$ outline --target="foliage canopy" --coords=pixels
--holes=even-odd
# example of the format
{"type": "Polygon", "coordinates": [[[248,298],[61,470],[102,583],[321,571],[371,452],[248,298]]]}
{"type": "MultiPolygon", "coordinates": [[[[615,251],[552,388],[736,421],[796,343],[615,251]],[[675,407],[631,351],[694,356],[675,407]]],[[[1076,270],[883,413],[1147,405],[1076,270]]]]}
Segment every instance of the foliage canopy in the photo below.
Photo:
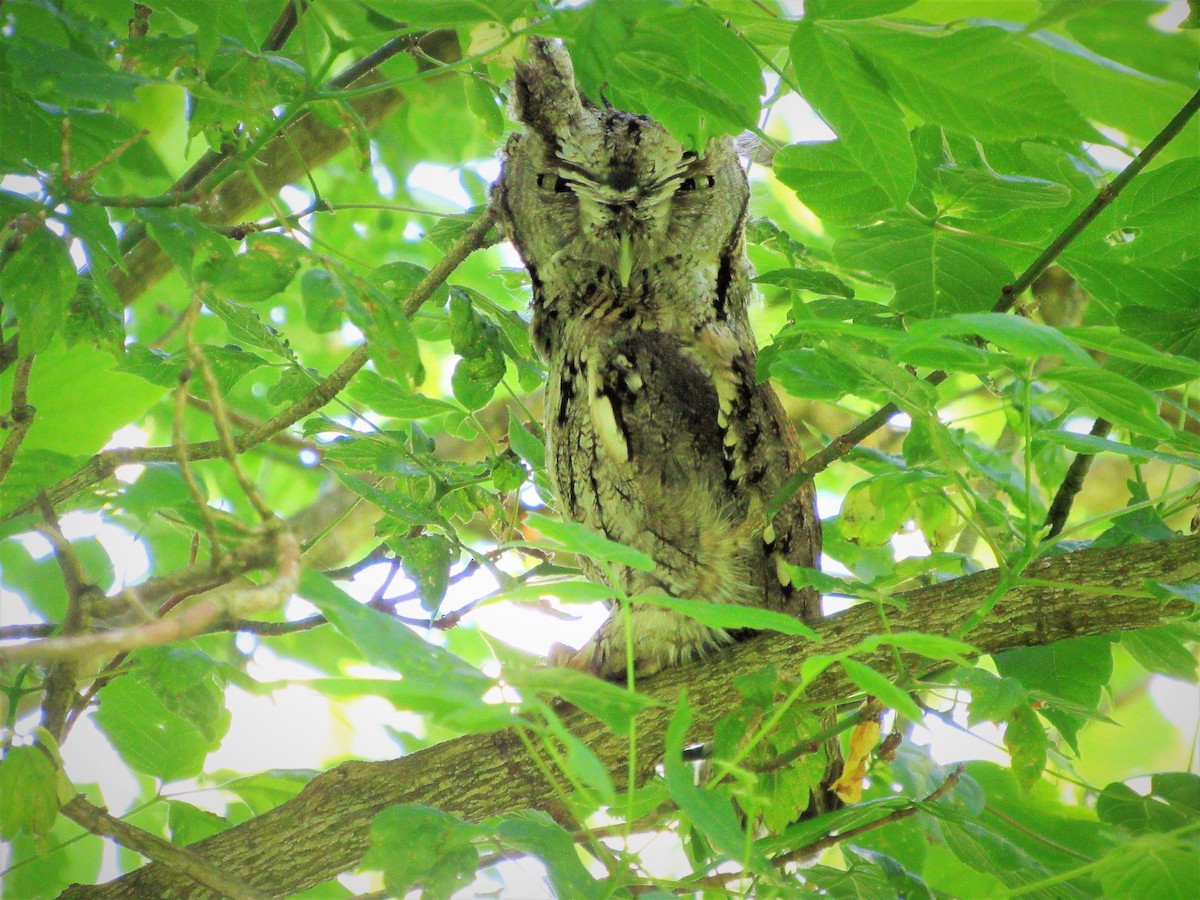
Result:
{"type": "MultiPolygon", "coordinates": [[[[1158,0],[806,0],[592,0],[254,0],[244,3],[11,0],[0,7],[0,532],[3,884],[12,896],[50,896],[155,862],[178,893],[189,880],[226,895],[351,896],[335,877],[360,866],[395,896],[419,885],[429,897],[519,893],[521,866],[538,859],[557,897],[607,897],[647,890],[789,896],[804,882],[833,896],[1197,896],[1200,892],[1200,793],[1194,727],[1177,698],[1195,697],[1200,553],[1195,551],[1200,455],[1200,85],[1196,11],[1158,0]],[[794,573],[870,623],[845,646],[766,615],[752,623],[804,647],[787,665],[746,665],[727,708],[711,716],[702,696],[723,675],[721,656],[696,669],[694,690],[662,698],[538,664],[546,645],[524,633],[606,598],[573,568],[571,553],[639,565],[633,551],[557,521],[544,471],[538,409],[544,371],[525,333],[526,276],[491,228],[486,191],[504,135],[506,82],[530,32],[563,39],[589,96],[655,117],[696,148],[715,134],[757,133],[749,251],[759,274],[760,375],[776,379],[813,459],[826,535],[826,571],[794,573]],[[279,843],[309,834],[288,803],[326,790],[315,767],[232,771],[214,763],[230,735],[254,733],[246,701],[299,691],[319,700],[309,755],[323,769],[357,753],[348,728],[367,697],[392,704],[382,759],[499,734],[522,777],[549,780],[554,800],[534,810],[468,804],[474,770],[510,763],[462,754],[436,805],[363,801],[355,820],[371,842],[337,831],[265,874],[246,850],[217,854],[213,837],[272,811],[279,843]],[[795,822],[821,765],[819,709],[810,688],[839,677],[840,734],[857,771],[841,812],[795,822]],[[956,626],[907,621],[904,591],[919,586],[965,606],[956,626]],[[1041,604],[1056,618],[1057,643],[1005,616],[1041,604]],[[83,779],[87,749],[107,740],[116,769],[83,779]],[[581,737],[583,719],[622,742],[616,755],[581,737]],[[699,782],[684,750],[709,739],[711,765],[699,782]],[[968,575],[995,568],[983,596],[953,593],[968,575]],[[1139,631],[1105,616],[1129,600],[1143,609],[1139,631]],[[980,626],[1000,622],[1001,639],[976,644],[980,626]],[[102,866],[103,834],[123,847],[102,866]],[[945,735],[975,734],[966,750],[945,735]]],[[[695,598],[647,598],[717,623],[730,612],[695,598]]],[[[275,761],[291,755],[277,736],[260,735],[275,761]]],[[[121,880],[77,895],[120,895],[121,880]]]]}

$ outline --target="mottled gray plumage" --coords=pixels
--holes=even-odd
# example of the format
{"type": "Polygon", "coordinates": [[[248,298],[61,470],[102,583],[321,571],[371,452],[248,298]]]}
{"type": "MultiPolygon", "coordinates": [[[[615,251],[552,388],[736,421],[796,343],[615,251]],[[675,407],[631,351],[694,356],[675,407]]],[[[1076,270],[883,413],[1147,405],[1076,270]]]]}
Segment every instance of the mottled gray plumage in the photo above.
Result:
{"type": "MultiPolygon", "coordinates": [[[[730,139],[710,139],[702,155],[689,152],[659,124],[645,116],[595,107],[579,97],[566,51],[548,41],[530,42],[530,60],[516,70],[513,111],[528,130],[510,139],[492,201],[504,229],[520,253],[533,283],[533,341],[549,366],[546,400],[547,463],[563,516],[648,554],[657,563],[653,573],[620,568],[614,573],[627,595],[655,589],[676,596],[781,610],[811,620],[820,614],[816,595],[793,588],[781,561],[813,567],[819,554],[820,532],[809,487],[798,493],[772,523],[765,514],[767,502],[802,459],[795,433],[770,385],[755,382],[756,345],[748,320],[752,271],[743,249],[749,188],[730,139]]],[[[671,666],[739,636],[636,601],[631,611],[636,668],[643,675],[671,666]]],[[[565,661],[609,677],[625,672],[624,617],[615,610],[590,643],[565,661]]],[[[581,561],[590,578],[603,582],[606,576],[592,562],[581,561]]]]}

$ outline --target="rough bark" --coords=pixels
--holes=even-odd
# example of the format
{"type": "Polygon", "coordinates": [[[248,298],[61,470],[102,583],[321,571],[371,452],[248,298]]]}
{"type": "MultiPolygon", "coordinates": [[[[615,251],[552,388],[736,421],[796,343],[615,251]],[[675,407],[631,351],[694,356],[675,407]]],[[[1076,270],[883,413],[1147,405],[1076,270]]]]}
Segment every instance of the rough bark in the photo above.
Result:
{"type": "MultiPolygon", "coordinates": [[[[314,778],[295,798],[263,815],[189,847],[228,873],[272,893],[290,894],[321,883],[356,865],[367,848],[369,824],[375,814],[394,803],[422,803],[477,821],[528,807],[557,814],[557,800],[512,731],[455,739],[398,759],[380,762],[348,761],[314,778]]],[[[1009,590],[981,624],[964,637],[984,655],[1086,635],[1122,632],[1155,626],[1192,608],[1185,600],[1164,603],[1141,596],[1146,578],[1182,584],[1200,579],[1200,534],[1168,541],[1119,548],[1089,549],[1035,561],[1024,574],[1042,584],[1009,590]]],[[[659,703],[638,717],[638,779],[646,779],[662,756],[665,731],[679,695],[686,687],[695,719],[691,739],[705,741],[717,720],[741,702],[732,682],[738,676],[772,665],[788,672],[815,647],[801,639],[770,634],[744,643],[719,656],[661,674],[643,683],[644,692],[659,703]]],[[[999,573],[993,570],[901,594],[906,608],[889,611],[891,629],[949,635],[970,618],[999,582],[999,573]]],[[[178,873],[154,863],[104,885],[71,887],[64,898],[207,897],[214,895],[178,873]]],[[[577,709],[564,712],[564,722],[595,750],[620,788],[625,780],[627,741],[577,709]]],[[[878,610],[866,603],[823,622],[821,652],[837,653],[880,631],[878,610]]],[[[812,686],[810,698],[829,701],[852,691],[835,671],[829,671],[812,686]]],[[[916,675],[935,669],[939,664],[911,656],[902,661],[916,675]]],[[[893,669],[890,653],[866,660],[883,672],[893,669]]]]}

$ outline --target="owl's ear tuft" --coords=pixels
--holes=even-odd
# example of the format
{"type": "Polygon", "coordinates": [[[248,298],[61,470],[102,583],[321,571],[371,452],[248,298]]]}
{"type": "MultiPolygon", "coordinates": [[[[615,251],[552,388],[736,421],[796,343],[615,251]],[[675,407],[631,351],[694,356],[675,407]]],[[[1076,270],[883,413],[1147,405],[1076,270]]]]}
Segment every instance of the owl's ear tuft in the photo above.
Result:
{"type": "Polygon", "coordinates": [[[559,44],[545,38],[531,37],[528,46],[528,60],[517,63],[510,103],[511,115],[549,143],[558,144],[583,116],[583,105],[575,83],[573,67],[567,51],[559,44]]]}

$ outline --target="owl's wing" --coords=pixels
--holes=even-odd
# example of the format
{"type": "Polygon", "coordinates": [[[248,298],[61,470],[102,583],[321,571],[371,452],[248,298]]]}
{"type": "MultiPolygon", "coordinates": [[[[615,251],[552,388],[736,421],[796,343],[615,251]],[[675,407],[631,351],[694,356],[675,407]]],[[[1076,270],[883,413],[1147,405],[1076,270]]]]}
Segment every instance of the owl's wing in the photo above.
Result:
{"type": "MultiPolygon", "coordinates": [[[[750,504],[765,512],[770,501],[804,459],[796,432],[771,384],[757,381],[755,352],[736,340],[736,330],[711,329],[697,344],[711,372],[719,404],[718,426],[729,479],[750,504]]],[[[812,590],[795,591],[783,563],[816,568],[821,544],[820,522],[815,513],[812,482],[804,484],[762,530],[770,576],[767,604],[809,620],[820,617],[819,596],[812,590]]]]}

